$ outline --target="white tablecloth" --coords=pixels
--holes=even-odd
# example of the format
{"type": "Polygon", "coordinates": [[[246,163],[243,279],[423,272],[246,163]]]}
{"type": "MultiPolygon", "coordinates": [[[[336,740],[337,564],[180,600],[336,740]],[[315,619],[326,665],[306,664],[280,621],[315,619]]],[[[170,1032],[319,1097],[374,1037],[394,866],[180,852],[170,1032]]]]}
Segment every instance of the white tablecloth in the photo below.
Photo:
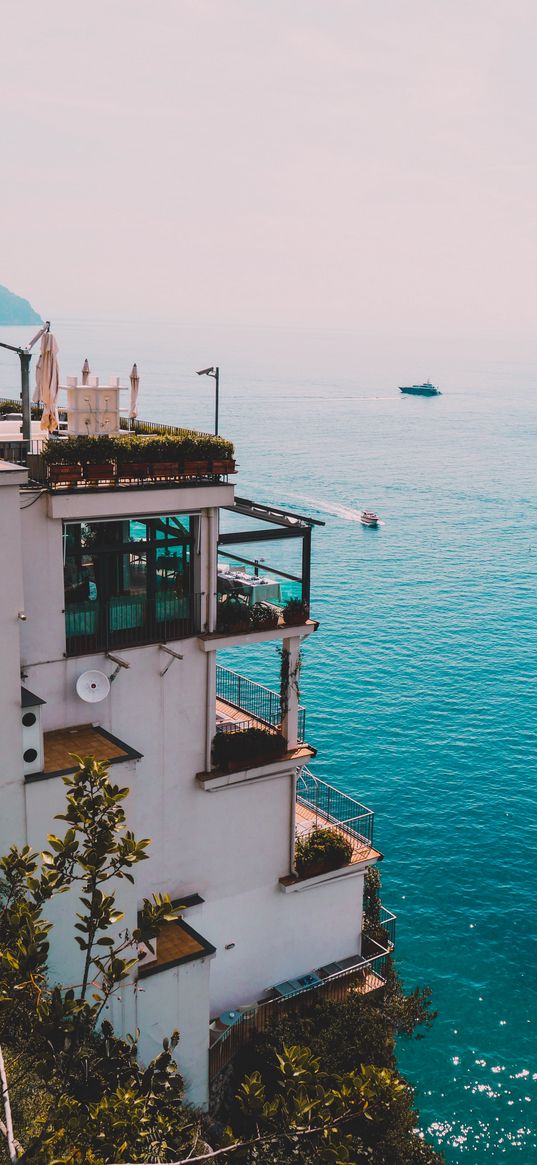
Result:
{"type": "Polygon", "coordinates": [[[239,572],[225,571],[219,572],[218,577],[224,582],[230,583],[235,593],[243,593],[252,604],[263,601],[279,603],[281,594],[279,583],[272,579],[254,576],[248,576],[239,572]]]}

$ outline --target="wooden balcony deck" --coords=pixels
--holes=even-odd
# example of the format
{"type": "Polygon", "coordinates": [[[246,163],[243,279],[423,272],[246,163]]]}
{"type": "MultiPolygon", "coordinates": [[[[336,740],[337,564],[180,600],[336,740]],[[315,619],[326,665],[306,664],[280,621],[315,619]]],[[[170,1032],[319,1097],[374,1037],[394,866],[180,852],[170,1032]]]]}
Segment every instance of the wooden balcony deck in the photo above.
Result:
{"type": "Polygon", "coordinates": [[[297,800],[296,807],[296,837],[303,837],[314,829],[331,828],[352,844],[353,850],[351,864],[356,864],[365,861],[377,860],[383,856],[364,839],[361,839],[342,825],[338,824],[318,810],[312,810],[297,800]]]}

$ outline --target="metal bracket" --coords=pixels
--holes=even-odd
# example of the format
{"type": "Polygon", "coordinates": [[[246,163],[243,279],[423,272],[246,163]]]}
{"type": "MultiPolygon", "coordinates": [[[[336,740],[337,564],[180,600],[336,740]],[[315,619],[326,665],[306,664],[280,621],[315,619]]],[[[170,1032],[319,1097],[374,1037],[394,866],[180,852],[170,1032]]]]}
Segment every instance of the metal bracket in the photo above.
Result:
{"type": "Polygon", "coordinates": [[[159,673],[162,678],[165,675],[171,666],[175,659],[179,660],[183,660],[183,655],[174,651],[164,644],[159,644],[159,648],[168,654],[172,657],[169,661],[164,670],[159,673]]]}
{"type": "Polygon", "coordinates": [[[131,665],[126,661],[115,655],[111,653],[107,652],[105,657],[107,658],[117,665],[115,670],[109,678],[111,683],[113,682],[122,668],[129,669],[131,665]]]}

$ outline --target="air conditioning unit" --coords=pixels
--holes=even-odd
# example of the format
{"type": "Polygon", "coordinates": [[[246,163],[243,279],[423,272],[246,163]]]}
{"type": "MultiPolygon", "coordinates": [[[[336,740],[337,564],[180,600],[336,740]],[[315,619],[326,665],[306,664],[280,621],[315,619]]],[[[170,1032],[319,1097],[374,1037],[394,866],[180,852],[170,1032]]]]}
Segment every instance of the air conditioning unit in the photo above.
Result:
{"type": "Polygon", "coordinates": [[[43,734],[41,722],[41,706],[46,702],[26,689],[21,687],[21,713],[23,756],[23,774],[26,775],[43,771],[44,757],[43,734]]]}
{"type": "Polygon", "coordinates": [[[323,980],[329,977],[345,970],[349,970],[353,968],[359,968],[366,965],[366,960],[360,955],[354,955],[341,960],[335,961],[318,969],[317,973],[323,980]]]}

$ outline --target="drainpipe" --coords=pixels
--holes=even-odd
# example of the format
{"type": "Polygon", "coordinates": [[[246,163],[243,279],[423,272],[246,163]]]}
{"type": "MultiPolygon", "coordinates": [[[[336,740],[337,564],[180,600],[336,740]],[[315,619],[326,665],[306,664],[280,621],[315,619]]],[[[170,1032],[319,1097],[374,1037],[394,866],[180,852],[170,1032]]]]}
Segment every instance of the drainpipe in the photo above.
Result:
{"type": "Polygon", "coordinates": [[[208,509],[207,513],[208,517],[208,575],[207,598],[207,619],[208,631],[212,632],[216,630],[216,598],[217,576],[217,510],[213,507],[208,509]]]}
{"type": "MultiPolygon", "coordinates": [[[[208,632],[216,631],[217,613],[216,585],[217,581],[217,540],[218,532],[216,508],[212,507],[207,510],[207,536],[208,542],[207,565],[207,626],[208,632]]],[[[216,652],[207,652],[206,689],[206,730],[205,753],[205,771],[210,771],[211,765],[212,739],[215,731],[216,697],[216,652]]]]}
{"type": "Polygon", "coordinates": [[[291,794],[290,819],[290,869],[292,874],[296,874],[295,855],[296,821],[296,796],[297,778],[298,770],[294,770],[290,780],[291,794]]]}
{"type": "Polygon", "coordinates": [[[205,753],[205,771],[210,773],[212,761],[211,757],[212,751],[212,741],[216,727],[216,651],[211,651],[206,653],[206,730],[205,753]]]}

